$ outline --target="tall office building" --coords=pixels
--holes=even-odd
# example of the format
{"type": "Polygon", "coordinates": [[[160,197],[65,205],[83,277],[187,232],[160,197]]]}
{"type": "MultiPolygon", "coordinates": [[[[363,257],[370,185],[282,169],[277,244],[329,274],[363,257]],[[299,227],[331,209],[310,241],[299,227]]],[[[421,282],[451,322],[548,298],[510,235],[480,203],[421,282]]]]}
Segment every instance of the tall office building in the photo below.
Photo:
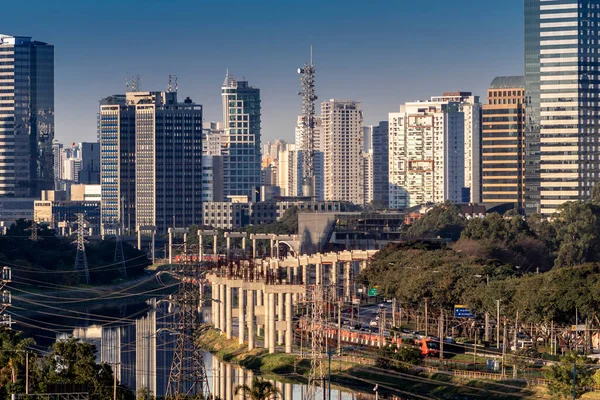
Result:
{"type": "Polygon", "coordinates": [[[249,86],[247,81],[239,81],[227,73],[222,89],[223,117],[225,133],[223,143],[223,188],[225,199],[229,196],[248,196],[251,200],[261,185],[261,114],[260,89],[249,86]]]}
{"type": "Polygon", "coordinates": [[[567,201],[585,200],[590,194],[592,188],[600,179],[598,108],[600,93],[597,87],[600,43],[598,39],[598,29],[600,22],[600,0],[525,0],[525,88],[526,110],[525,143],[526,147],[525,162],[526,183],[525,206],[527,213],[540,212],[544,214],[553,214],[559,205],[567,201]]]}
{"type": "Polygon", "coordinates": [[[524,202],[524,129],[525,117],[524,94],[525,80],[523,76],[514,77],[498,77],[493,80],[488,90],[488,102],[483,106],[482,171],[482,202],[487,203],[514,203],[518,209],[522,209],[524,202]]]}
{"type": "Polygon", "coordinates": [[[366,156],[365,163],[370,164],[365,166],[365,199],[366,203],[373,201],[385,207],[389,207],[389,126],[388,121],[382,121],[377,125],[365,126],[365,152],[366,156]]]}
{"type": "Polygon", "coordinates": [[[400,113],[389,113],[389,194],[390,208],[399,209],[429,203],[440,203],[447,200],[457,203],[462,202],[465,182],[464,129],[465,119],[460,102],[444,101],[439,102],[429,101],[407,103],[400,107],[400,113]]]}
{"type": "Polygon", "coordinates": [[[39,196],[42,190],[50,190],[54,188],[53,140],[54,136],[54,47],[46,43],[35,41],[29,37],[0,35],[0,195],[29,196],[39,196]]]}
{"type": "Polygon", "coordinates": [[[358,101],[330,100],[322,103],[321,111],[324,160],[324,201],[346,201],[361,205],[364,205],[364,160],[363,156],[364,148],[363,114],[358,101]]]}
{"type": "Polygon", "coordinates": [[[185,227],[202,222],[202,178],[202,106],[195,104],[188,98],[182,103],[177,102],[177,94],[173,92],[130,92],[123,96],[112,96],[102,101],[100,109],[102,211],[102,222],[119,222],[129,231],[134,231],[137,225],[154,225],[161,234],[166,233],[169,227],[185,227]]]}

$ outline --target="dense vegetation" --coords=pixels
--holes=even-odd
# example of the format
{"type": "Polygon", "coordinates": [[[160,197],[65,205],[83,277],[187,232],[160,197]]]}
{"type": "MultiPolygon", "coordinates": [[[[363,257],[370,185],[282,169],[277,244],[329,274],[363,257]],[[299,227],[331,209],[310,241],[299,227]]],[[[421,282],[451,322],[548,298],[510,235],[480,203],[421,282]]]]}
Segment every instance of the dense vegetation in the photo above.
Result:
{"type": "Polygon", "coordinates": [[[600,306],[600,190],[596,190],[589,202],[567,203],[559,207],[558,213],[550,219],[537,215],[526,219],[514,212],[501,215],[493,213],[481,218],[467,219],[456,206],[448,203],[435,207],[407,230],[407,236],[420,241],[390,245],[378,253],[367,269],[361,275],[362,282],[370,286],[378,285],[384,295],[394,297],[406,304],[421,304],[426,296],[433,307],[449,310],[456,304],[468,304],[476,313],[495,312],[496,300],[502,299],[502,315],[514,318],[518,310],[522,322],[571,324],[577,309],[581,317],[597,322],[596,314],[600,306]]]}
{"type": "MultiPolygon", "coordinates": [[[[45,227],[38,227],[39,241],[29,241],[31,221],[20,220],[11,226],[6,236],[0,236],[0,265],[7,265],[12,267],[13,281],[34,286],[38,284],[57,284],[69,286],[78,285],[82,280],[82,275],[74,270],[76,247],[70,238],[56,237],[54,232],[45,227]]],[[[86,244],[86,251],[89,270],[92,284],[99,285],[110,283],[122,277],[120,265],[114,265],[115,242],[113,238],[96,244],[86,244]]],[[[143,273],[144,269],[149,263],[145,252],[142,252],[123,242],[128,277],[135,277],[143,273]]]]}

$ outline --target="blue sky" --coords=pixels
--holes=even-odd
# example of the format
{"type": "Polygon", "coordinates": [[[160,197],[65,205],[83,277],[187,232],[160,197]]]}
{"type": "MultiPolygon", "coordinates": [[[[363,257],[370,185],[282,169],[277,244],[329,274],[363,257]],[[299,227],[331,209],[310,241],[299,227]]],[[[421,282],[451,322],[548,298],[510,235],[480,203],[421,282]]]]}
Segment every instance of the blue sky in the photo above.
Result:
{"type": "Polygon", "coordinates": [[[300,110],[298,67],[308,61],[309,45],[313,44],[319,101],[333,98],[361,100],[367,125],[387,118],[387,113],[396,111],[402,102],[427,98],[451,90],[473,91],[484,98],[486,88],[495,76],[523,74],[523,0],[517,0],[371,0],[367,1],[309,0],[232,0],[224,1],[202,0],[64,0],[54,1],[30,0],[3,3],[0,15],[0,33],[29,36],[55,45],[56,138],[64,142],[94,140],[96,136],[96,116],[99,98],[125,91],[125,79],[132,74],[140,75],[143,90],[165,90],[170,73],[178,76],[180,97],[188,96],[204,106],[206,120],[222,120],[220,89],[227,67],[238,78],[244,77],[261,89],[263,142],[277,138],[292,140],[297,116],[300,110]]]}

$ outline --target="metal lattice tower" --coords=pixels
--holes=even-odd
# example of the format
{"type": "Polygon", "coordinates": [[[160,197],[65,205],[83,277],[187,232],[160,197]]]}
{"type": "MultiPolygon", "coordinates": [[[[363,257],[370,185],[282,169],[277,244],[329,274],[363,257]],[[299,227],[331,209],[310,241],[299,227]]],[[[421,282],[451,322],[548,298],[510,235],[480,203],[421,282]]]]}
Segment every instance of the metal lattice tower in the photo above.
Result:
{"type": "Polygon", "coordinates": [[[314,145],[315,109],[315,102],[318,98],[315,94],[315,70],[312,59],[312,47],[311,45],[310,56],[310,62],[297,70],[301,77],[301,90],[299,94],[302,98],[302,125],[301,129],[302,145],[300,150],[302,151],[302,186],[303,196],[315,197],[314,160],[314,154],[315,150],[314,145]]]}
{"type": "Polygon", "coordinates": [[[115,265],[121,265],[121,271],[123,276],[127,276],[126,266],[126,262],[121,234],[120,227],[116,226],[116,244],[114,257],[114,261],[113,261],[115,265]]]}
{"type": "Polygon", "coordinates": [[[38,235],[38,229],[39,227],[37,221],[34,219],[31,224],[29,228],[26,230],[31,232],[29,238],[29,240],[36,242],[37,241],[40,239],[38,235]]]}
{"type": "Polygon", "coordinates": [[[325,326],[324,311],[325,296],[323,284],[315,284],[309,291],[311,307],[310,325],[311,343],[311,366],[308,381],[308,389],[305,395],[305,400],[313,400],[317,398],[317,393],[319,384],[323,385],[321,390],[325,390],[324,379],[325,379],[324,364],[326,340],[323,327],[325,326]]]}
{"type": "Polygon", "coordinates": [[[210,393],[205,366],[201,349],[194,342],[194,332],[200,325],[198,309],[200,305],[200,291],[198,286],[201,280],[200,264],[187,262],[173,265],[171,273],[179,280],[179,291],[173,298],[174,304],[177,308],[177,312],[173,331],[177,333],[176,345],[167,388],[166,397],[175,398],[182,395],[194,398],[201,395],[209,399],[210,393]]]}
{"type": "Polygon", "coordinates": [[[90,277],[86,255],[85,248],[85,244],[87,241],[85,238],[85,227],[87,223],[84,218],[85,215],[82,212],[77,214],[77,239],[71,243],[77,244],[77,248],[75,264],[75,271],[81,271],[87,284],[90,284],[90,277]]]}

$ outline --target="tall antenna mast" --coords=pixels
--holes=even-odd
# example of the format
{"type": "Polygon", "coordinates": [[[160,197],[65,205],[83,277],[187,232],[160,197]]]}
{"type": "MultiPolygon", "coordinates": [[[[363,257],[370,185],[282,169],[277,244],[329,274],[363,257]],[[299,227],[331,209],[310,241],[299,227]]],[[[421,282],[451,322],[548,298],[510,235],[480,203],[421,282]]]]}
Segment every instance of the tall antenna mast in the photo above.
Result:
{"type": "Polygon", "coordinates": [[[318,98],[315,94],[315,69],[313,65],[313,50],[311,44],[310,51],[310,60],[309,64],[305,64],[303,68],[299,68],[298,72],[301,76],[301,86],[302,90],[298,93],[302,98],[302,118],[301,135],[302,141],[301,145],[302,157],[302,191],[304,196],[313,198],[315,194],[314,163],[314,137],[315,115],[315,102],[318,98]]]}

